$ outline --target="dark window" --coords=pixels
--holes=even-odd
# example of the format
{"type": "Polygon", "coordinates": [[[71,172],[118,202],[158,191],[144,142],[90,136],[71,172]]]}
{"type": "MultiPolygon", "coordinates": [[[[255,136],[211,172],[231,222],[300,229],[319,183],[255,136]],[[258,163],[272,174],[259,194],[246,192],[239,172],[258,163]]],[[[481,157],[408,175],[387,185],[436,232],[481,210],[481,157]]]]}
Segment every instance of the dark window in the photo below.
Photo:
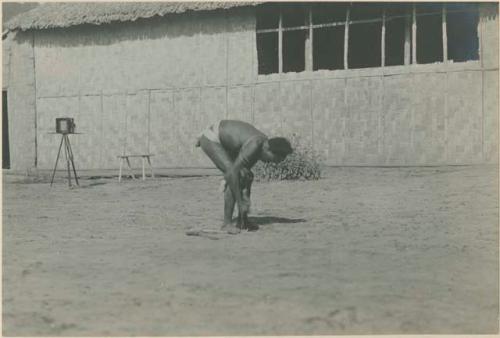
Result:
{"type": "Polygon", "coordinates": [[[404,3],[392,2],[390,3],[385,5],[385,8],[386,18],[403,17],[411,17],[412,12],[412,8],[413,8],[411,3],[404,3]]]}
{"type": "Polygon", "coordinates": [[[443,4],[444,3],[430,2],[426,2],[424,3],[418,3],[416,6],[416,13],[417,15],[432,14],[436,14],[441,15],[443,4]]]}
{"type": "Polygon", "coordinates": [[[314,3],[312,6],[312,16],[313,24],[342,23],[346,21],[346,11],[347,7],[348,7],[346,3],[328,3],[314,3]]]}
{"type": "Polygon", "coordinates": [[[276,73],[279,71],[278,50],[278,33],[270,32],[272,33],[262,33],[257,35],[258,59],[258,70],[259,74],[267,74],[276,73]]]}
{"type": "Polygon", "coordinates": [[[344,67],[343,61],[344,55],[344,40],[345,26],[340,26],[336,27],[330,27],[314,29],[313,36],[313,70],[327,69],[331,70],[336,69],[343,69],[344,67]]]}
{"type": "Polygon", "coordinates": [[[307,34],[307,31],[303,30],[298,30],[294,31],[287,31],[283,32],[283,72],[299,72],[305,70],[305,42],[307,34]]]}
{"type": "Polygon", "coordinates": [[[307,13],[305,5],[294,3],[283,3],[281,8],[282,12],[282,25],[284,28],[297,27],[306,26],[306,15],[307,13]]]}
{"type": "Polygon", "coordinates": [[[339,25],[331,27],[321,27],[313,29],[313,70],[327,69],[330,70],[344,68],[344,37],[345,31],[346,11],[348,7],[348,3],[316,3],[312,5],[312,20],[314,25],[319,25],[333,23],[338,23],[339,25]]]}
{"type": "Polygon", "coordinates": [[[478,23],[478,14],[476,5],[462,3],[464,4],[456,4],[448,6],[447,23],[448,59],[457,62],[479,59],[479,44],[477,31],[478,23]],[[464,12],[464,10],[469,10],[468,12],[464,12]]]}
{"type": "Polygon", "coordinates": [[[349,40],[348,63],[348,68],[381,67],[381,29],[382,25],[379,21],[375,23],[361,24],[353,24],[349,26],[349,40]]]}
{"type": "Polygon", "coordinates": [[[405,36],[406,18],[394,18],[386,22],[386,30],[385,55],[385,65],[389,66],[400,65],[404,64],[405,55],[404,50],[405,40],[405,36]]]}
{"type": "Polygon", "coordinates": [[[383,8],[380,4],[358,3],[353,3],[350,10],[349,40],[348,45],[348,68],[381,67],[381,41],[382,19],[383,8]],[[366,22],[356,23],[356,21],[377,20],[377,22],[364,23],[366,22]]]}
{"type": "Polygon", "coordinates": [[[444,57],[446,52],[448,60],[458,62],[479,59],[478,25],[479,21],[478,5],[473,3],[429,2],[408,3],[354,2],[316,2],[303,3],[277,2],[258,6],[257,13],[257,34],[258,66],[259,74],[267,74],[281,72],[298,72],[306,70],[334,69],[343,69],[346,63],[348,69],[369,67],[390,66],[417,63],[423,64],[447,61],[444,57]],[[443,41],[447,41],[446,50],[443,45],[443,41]],[[412,36],[414,26],[416,37],[412,36]],[[446,28],[446,37],[442,32],[446,28]],[[348,63],[344,58],[347,53],[348,63]],[[350,18],[347,23],[347,12],[350,18]],[[411,55],[415,50],[417,55],[411,55]]]}
{"type": "Polygon", "coordinates": [[[442,24],[442,14],[440,13],[436,15],[431,15],[417,16],[417,31],[416,35],[417,39],[416,46],[417,44],[417,63],[424,64],[428,63],[441,62],[443,61],[443,47],[442,24]]]}
{"type": "Polygon", "coordinates": [[[257,10],[256,25],[257,30],[264,29],[277,29],[279,24],[279,7],[275,4],[268,4],[261,6],[259,6],[257,10]]]}
{"type": "Polygon", "coordinates": [[[382,15],[383,8],[381,4],[373,3],[364,3],[356,2],[352,4],[350,11],[350,21],[366,20],[377,19],[381,19],[382,15]]]}
{"type": "Polygon", "coordinates": [[[413,7],[411,3],[392,3],[386,4],[385,11],[386,22],[385,27],[385,65],[388,66],[401,65],[405,64],[405,41],[408,48],[407,53],[408,53],[407,57],[408,61],[411,60],[411,25],[412,9],[413,7]]]}

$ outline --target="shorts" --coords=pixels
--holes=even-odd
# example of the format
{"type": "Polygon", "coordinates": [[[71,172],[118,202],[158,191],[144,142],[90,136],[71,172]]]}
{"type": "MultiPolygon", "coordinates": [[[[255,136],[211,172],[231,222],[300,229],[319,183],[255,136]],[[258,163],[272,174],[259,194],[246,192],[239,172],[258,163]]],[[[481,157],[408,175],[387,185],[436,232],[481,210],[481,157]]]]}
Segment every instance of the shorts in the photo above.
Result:
{"type": "Polygon", "coordinates": [[[211,125],[200,134],[199,137],[204,136],[211,141],[216,143],[221,144],[219,136],[219,129],[220,121],[211,125]]]}

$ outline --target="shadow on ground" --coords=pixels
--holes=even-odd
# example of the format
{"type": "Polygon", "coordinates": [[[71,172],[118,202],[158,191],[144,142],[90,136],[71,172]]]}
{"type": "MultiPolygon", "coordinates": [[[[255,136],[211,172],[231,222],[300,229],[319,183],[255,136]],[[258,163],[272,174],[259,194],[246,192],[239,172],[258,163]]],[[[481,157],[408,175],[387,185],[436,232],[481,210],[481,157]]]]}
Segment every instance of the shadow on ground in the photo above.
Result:
{"type": "Polygon", "coordinates": [[[294,219],[282,217],[266,216],[259,217],[251,216],[248,219],[250,223],[250,224],[259,226],[264,225],[273,224],[298,223],[306,222],[306,220],[304,219],[294,219]]]}

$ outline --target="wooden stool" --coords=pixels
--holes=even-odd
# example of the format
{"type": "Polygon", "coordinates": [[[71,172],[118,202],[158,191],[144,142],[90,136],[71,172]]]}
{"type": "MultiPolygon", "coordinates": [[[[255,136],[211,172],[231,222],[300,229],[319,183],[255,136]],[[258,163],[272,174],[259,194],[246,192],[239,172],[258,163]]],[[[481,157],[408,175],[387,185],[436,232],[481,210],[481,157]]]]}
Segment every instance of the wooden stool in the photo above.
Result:
{"type": "Polygon", "coordinates": [[[151,170],[151,177],[154,178],[154,174],[153,169],[150,158],[154,154],[137,154],[133,155],[123,155],[117,156],[120,160],[119,175],[118,179],[121,183],[123,162],[126,161],[129,169],[130,171],[130,176],[135,180],[135,176],[131,167],[129,158],[140,157],[141,157],[142,161],[142,179],[144,180],[146,179],[145,170],[145,162],[146,158],[151,170]]]}

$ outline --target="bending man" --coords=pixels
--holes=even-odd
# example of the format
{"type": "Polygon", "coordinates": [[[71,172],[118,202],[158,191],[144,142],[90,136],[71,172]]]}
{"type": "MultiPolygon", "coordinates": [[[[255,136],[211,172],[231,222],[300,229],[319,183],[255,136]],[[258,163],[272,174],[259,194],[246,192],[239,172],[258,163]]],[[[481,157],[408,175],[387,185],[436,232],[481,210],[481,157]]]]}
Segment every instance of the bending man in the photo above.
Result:
{"type": "Polygon", "coordinates": [[[253,177],[251,169],[258,160],[266,162],[282,162],[292,151],[290,143],[287,139],[282,137],[268,138],[265,134],[246,122],[233,120],[223,120],[206,129],[200,136],[197,143],[216,166],[223,173],[226,184],[224,200],[224,221],[222,229],[230,233],[239,233],[241,229],[249,229],[248,216],[250,205],[250,196],[253,177]],[[236,203],[238,207],[238,221],[235,227],[232,223],[232,217],[236,203]]]}

